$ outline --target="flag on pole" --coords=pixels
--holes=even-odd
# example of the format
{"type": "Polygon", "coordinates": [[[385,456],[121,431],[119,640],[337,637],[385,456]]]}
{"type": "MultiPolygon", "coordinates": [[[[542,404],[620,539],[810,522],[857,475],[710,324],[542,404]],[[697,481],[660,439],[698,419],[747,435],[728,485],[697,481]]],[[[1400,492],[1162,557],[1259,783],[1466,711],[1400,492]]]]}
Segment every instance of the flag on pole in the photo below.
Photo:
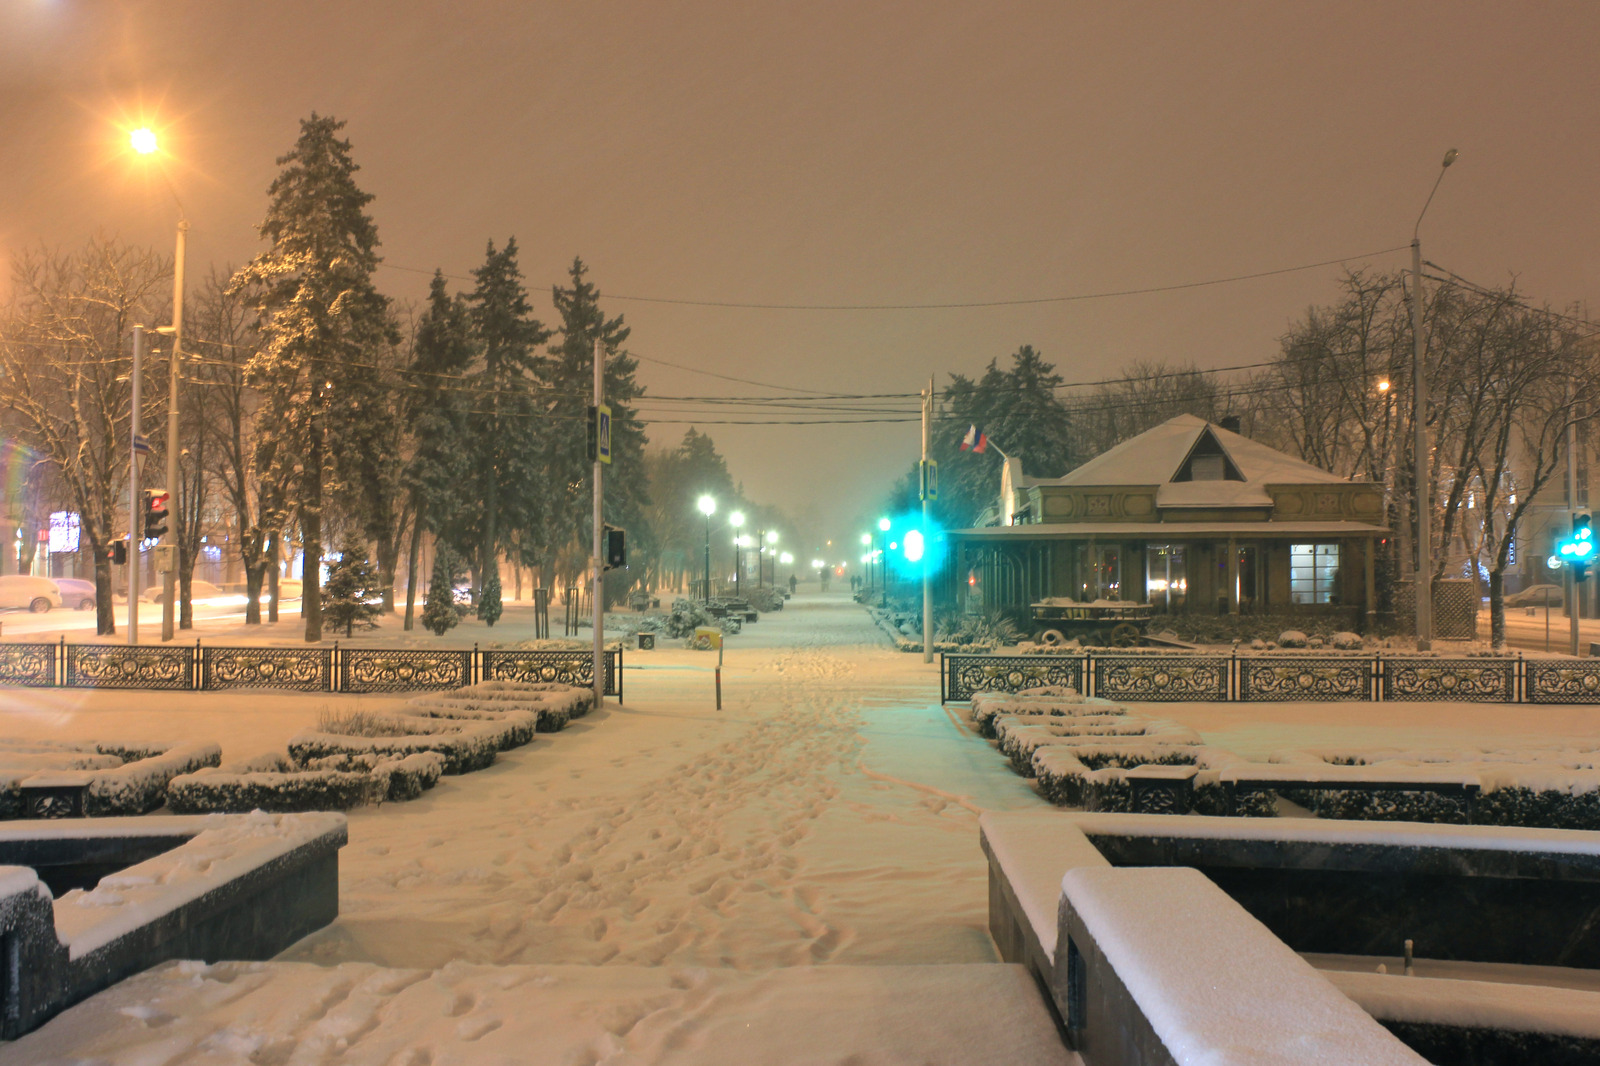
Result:
{"type": "Polygon", "coordinates": [[[961,450],[982,454],[986,450],[988,443],[988,438],[985,432],[974,424],[970,426],[960,445],[961,450]]]}

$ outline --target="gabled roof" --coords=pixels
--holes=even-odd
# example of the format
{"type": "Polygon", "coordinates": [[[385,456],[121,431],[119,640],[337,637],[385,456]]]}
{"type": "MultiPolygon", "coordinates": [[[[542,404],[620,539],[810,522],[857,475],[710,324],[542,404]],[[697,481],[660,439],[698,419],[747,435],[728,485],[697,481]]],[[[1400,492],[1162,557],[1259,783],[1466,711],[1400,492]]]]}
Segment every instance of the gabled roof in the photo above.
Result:
{"type": "MultiPolygon", "coordinates": [[[[1270,503],[1263,486],[1276,485],[1344,483],[1345,479],[1303,461],[1191,415],[1180,415],[1120,444],[1058,479],[1034,479],[1033,484],[1066,486],[1203,485],[1211,491],[1244,496],[1270,503]],[[1238,482],[1177,482],[1173,480],[1204,435],[1209,432],[1252,491],[1243,489],[1238,482]]],[[[1189,494],[1178,489],[1168,494],[1176,500],[1189,494]]]]}

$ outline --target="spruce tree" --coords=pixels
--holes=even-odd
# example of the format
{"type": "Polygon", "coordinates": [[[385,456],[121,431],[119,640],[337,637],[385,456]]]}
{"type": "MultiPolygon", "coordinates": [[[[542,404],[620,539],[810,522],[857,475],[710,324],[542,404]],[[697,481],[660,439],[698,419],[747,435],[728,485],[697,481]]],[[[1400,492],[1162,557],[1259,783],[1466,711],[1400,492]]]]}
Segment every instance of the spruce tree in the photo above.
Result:
{"type": "Polygon", "coordinates": [[[413,362],[409,368],[406,415],[416,444],[404,474],[415,517],[410,545],[405,627],[411,628],[420,544],[424,532],[459,551],[474,541],[481,524],[482,510],[473,504],[472,482],[473,470],[468,433],[471,394],[461,388],[461,377],[469,368],[473,354],[470,322],[464,298],[449,294],[443,274],[437,270],[431,282],[427,306],[417,324],[413,362]]]}
{"type": "MultiPolygon", "coordinates": [[[[537,393],[543,362],[534,349],[547,341],[551,333],[533,316],[517,261],[517,247],[514,237],[498,252],[490,241],[484,265],[473,272],[477,283],[466,300],[478,362],[472,381],[475,402],[467,425],[474,485],[482,522],[475,541],[477,567],[484,580],[497,572],[500,547],[514,531],[532,527],[547,496],[551,470],[542,449],[541,428],[545,406],[537,393]]],[[[479,616],[486,618],[480,589],[479,616]]]]}
{"type": "Polygon", "coordinates": [[[324,614],[333,628],[343,627],[348,638],[357,624],[365,628],[375,628],[381,606],[369,601],[378,592],[379,577],[376,569],[368,559],[365,549],[355,537],[347,535],[339,556],[329,569],[325,593],[324,614]]]}
{"type": "Polygon", "coordinates": [[[497,559],[490,559],[482,592],[479,598],[477,610],[478,617],[491,628],[503,613],[502,590],[497,559]]]}
{"type": "Polygon", "coordinates": [[[593,356],[596,336],[602,338],[606,360],[604,375],[605,404],[612,409],[611,431],[612,461],[605,474],[605,522],[635,531],[634,550],[642,556],[651,553],[642,519],[649,496],[643,460],[645,432],[631,401],[644,394],[634,377],[638,363],[622,349],[631,332],[621,315],[607,319],[601,309],[599,289],[587,279],[588,267],[576,256],[569,269],[569,286],[553,288],[553,301],[561,319],[559,341],[550,348],[549,380],[554,395],[553,439],[546,451],[560,475],[553,480],[561,495],[550,514],[545,540],[552,550],[575,545],[586,554],[591,550],[592,461],[588,456],[584,434],[571,427],[583,427],[593,396],[593,356]]]}
{"type": "Polygon", "coordinates": [[[440,544],[437,549],[422,616],[422,625],[440,636],[458,624],[460,617],[454,601],[454,585],[461,573],[459,558],[447,545],[440,544]]]}
{"type": "Polygon", "coordinates": [[[255,310],[261,346],[245,367],[249,384],[273,403],[275,418],[262,421],[257,446],[258,475],[286,491],[300,525],[304,547],[304,594],[305,640],[321,640],[320,576],[323,527],[329,483],[358,468],[372,443],[371,420],[383,416],[375,376],[363,365],[395,337],[386,300],[376,289],[372,276],[379,262],[377,229],[364,209],[373,197],[356,186],[350,142],[336,137],[344,123],[312,113],[292,150],[277,161],[282,170],[269,188],[269,209],[258,230],[272,246],[235,275],[229,291],[246,293],[255,310]]]}

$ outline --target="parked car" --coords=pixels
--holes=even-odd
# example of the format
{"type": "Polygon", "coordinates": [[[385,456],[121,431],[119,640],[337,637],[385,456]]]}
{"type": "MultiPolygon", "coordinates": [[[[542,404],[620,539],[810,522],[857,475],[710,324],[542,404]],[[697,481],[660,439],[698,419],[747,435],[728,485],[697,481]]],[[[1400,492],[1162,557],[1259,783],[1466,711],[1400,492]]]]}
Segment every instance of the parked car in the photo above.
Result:
{"type": "MultiPolygon", "coordinates": [[[[230,595],[213,583],[199,579],[191,581],[191,604],[199,604],[225,599],[230,595]]],[[[159,580],[153,586],[141,590],[140,597],[141,602],[154,603],[161,602],[164,591],[163,585],[159,580]]]]}
{"type": "Polygon", "coordinates": [[[35,613],[41,613],[62,605],[63,601],[60,591],[52,579],[22,575],[0,575],[0,608],[25,609],[35,613]]]}
{"type": "Polygon", "coordinates": [[[1540,606],[1561,607],[1564,601],[1562,586],[1551,584],[1535,584],[1505,597],[1503,602],[1506,607],[1525,607],[1540,606]]]}
{"type": "Polygon", "coordinates": [[[91,610],[95,608],[97,600],[96,587],[94,581],[72,578],[57,578],[53,580],[60,594],[63,605],[72,607],[78,610],[91,610]]]}

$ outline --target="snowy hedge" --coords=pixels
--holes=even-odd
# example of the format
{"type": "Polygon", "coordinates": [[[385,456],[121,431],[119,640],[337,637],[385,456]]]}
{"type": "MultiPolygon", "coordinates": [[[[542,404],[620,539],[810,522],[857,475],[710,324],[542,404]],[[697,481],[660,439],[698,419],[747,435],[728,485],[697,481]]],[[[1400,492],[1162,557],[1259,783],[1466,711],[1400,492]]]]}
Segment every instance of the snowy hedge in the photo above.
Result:
{"type": "Polygon", "coordinates": [[[111,743],[50,743],[8,742],[8,751],[0,752],[0,818],[17,818],[23,815],[22,784],[34,775],[59,771],[80,771],[88,774],[84,813],[91,816],[140,815],[162,806],[168,784],[175,776],[220,763],[220,747],[212,742],[123,744],[111,743]]]}
{"type": "Polygon", "coordinates": [[[1199,765],[1201,749],[1192,745],[1142,744],[1044,745],[1034,752],[1031,769],[1042,794],[1057,805],[1084,807],[1089,788],[1097,788],[1105,804],[1097,810],[1129,810],[1132,790],[1118,771],[1145,766],[1199,765]]]}
{"type": "Polygon", "coordinates": [[[371,755],[330,757],[301,767],[275,755],[175,778],[167,789],[170,809],[181,814],[262,810],[277,812],[340,810],[381,802],[413,799],[436,784],[445,764],[443,757],[431,751],[385,761],[371,755]]]}
{"type": "Polygon", "coordinates": [[[1202,739],[1193,731],[1171,722],[1124,715],[1029,718],[1002,715],[993,724],[999,748],[1019,775],[1032,776],[1033,754],[1041,747],[1049,745],[1066,745],[1103,744],[1112,738],[1138,738],[1139,742],[1184,745],[1199,745],[1202,739]]]}
{"type": "Polygon", "coordinates": [[[1060,717],[1127,715],[1126,709],[1106,700],[1083,696],[1071,688],[1051,686],[1024,690],[1017,693],[983,692],[973,694],[970,716],[981,736],[992,739],[996,737],[994,722],[998,716],[1027,717],[1060,717]]]}

